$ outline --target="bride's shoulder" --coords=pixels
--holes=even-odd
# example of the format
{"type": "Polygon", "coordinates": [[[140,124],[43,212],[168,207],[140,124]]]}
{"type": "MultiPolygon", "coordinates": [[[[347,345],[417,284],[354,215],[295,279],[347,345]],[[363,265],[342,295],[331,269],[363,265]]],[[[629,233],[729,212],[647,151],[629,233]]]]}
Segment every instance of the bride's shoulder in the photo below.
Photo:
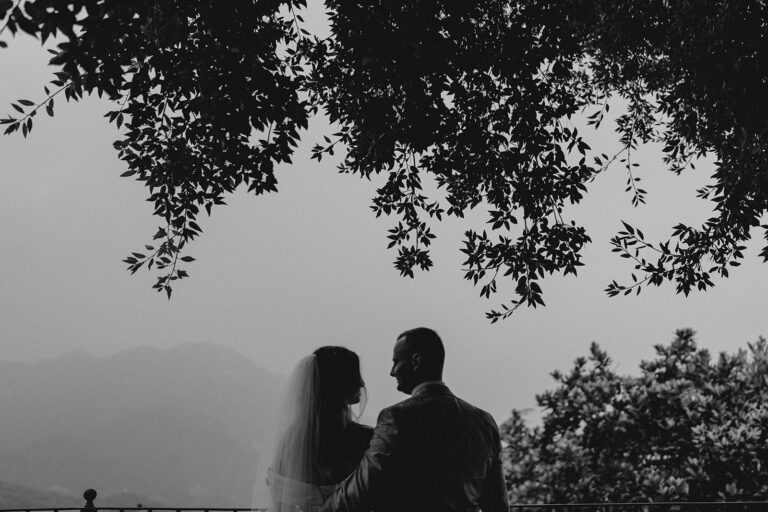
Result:
{"type": "Polygon", "coordinates": [[[357,439],[362,439],[366,441],[369,441],[373,434],[373,427],[366,425],[361,424],[353,421],[349,424],[348,431],[351,436],[357,439]]]}
{"type": "Polygon", "coordinates": [[[352,421],[351,423],[350,421],[349,427],[352,431],[361,432],[373,432],[373,427],[352,421]]]}

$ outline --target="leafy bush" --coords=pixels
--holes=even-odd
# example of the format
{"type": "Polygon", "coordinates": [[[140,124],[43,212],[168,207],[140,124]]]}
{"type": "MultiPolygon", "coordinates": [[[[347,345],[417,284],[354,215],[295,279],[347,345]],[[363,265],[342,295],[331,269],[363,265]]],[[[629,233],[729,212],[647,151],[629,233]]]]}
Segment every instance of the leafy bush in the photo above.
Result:
{"type": "Polygon", "coordinates": [[[506,470],[512,501],[521,503],[558,502],[701,500],[765,500],[768,495],[768,345],[764,337],[733,355],[723,353],[714,361],[707,350],[697,348],[692,330],[679,330],[670,345],[656,345],[657,358],[640,364],[641,373],[638,377],[617,375],[611,368],[611,358],[595,344],[591,345],[589,357],[578,358],[569,373],[553,372],[557,387],[536,397],[545,412],[540,426],[529,427],[518,410],[501,428],[505,444],[506,470]]]}

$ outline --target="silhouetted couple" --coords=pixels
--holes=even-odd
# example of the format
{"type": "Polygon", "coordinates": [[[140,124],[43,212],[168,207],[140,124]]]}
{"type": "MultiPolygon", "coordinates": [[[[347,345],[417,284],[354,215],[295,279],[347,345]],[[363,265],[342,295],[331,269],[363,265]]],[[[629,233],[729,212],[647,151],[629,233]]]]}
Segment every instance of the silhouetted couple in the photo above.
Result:
{"type": "Polygon", "coordinates": [[[365,390],[357,355],[344,347],[321,347],[300,362],[293,375],[283,433],[269,476],[269,485],[275,512],[440,512],[461,511],[508,512],[508,503],[502,468],[500,438],[497,426],[490,415],[455,396],[442,381],[444,350],[442,342],[435,332],[426,328],[417,328],[400,334],[394,347],[391,375],[397,380],[397,389],[411,397],[380,412],[375,430],[352,421],[351,405],[359,402],[365,390]]]}

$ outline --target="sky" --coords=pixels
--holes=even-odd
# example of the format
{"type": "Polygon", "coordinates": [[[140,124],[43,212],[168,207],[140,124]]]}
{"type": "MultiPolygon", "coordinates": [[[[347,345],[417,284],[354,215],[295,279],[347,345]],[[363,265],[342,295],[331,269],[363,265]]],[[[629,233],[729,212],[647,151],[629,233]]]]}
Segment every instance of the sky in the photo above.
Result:
{"type": "MultiPolygon", "coordinates": [[[[139,346],[166,348],[189,342],[213,343],[231,347],[270,371],[287,374],[299,359],[321,345],[344,345],[360,354],[369,397],[366,415],[373,417],[382,407],[403,399],[389,374],[392,346],[400,331],[421,325],[433,328],[442,336],[447,352],[445,379],[454,392],[504,421],[512,408],[535,408],[535,395],[555,386],[549,372],[566,369],[596,341],[609,352],[619,373],[636,374],[639,361],[653,357],[653,344],[670,342],[677,328],[695,328],[699,345],[714,351],[735,351],[768,332],[768,267],[759,260],[761,233],[755,230],[744,264],[706,293],[676,295],[673,286],[645,289],[640,296],[608,298],[603,290],[612,279],[627,281],[633,268],[610,251],[609,241],[625,220],[641,228],[649,239],[667,237],[676,222],[702,223],[711,213],[711,205],[695,198],[695,189],[707,182],[713,162],[704,160],[695,170],[678,178],[665,170],[657,147],[642,148],[639,174],[648,193],[647,205],[634,209],[624,188],[626,173],[619,165],[597,177],[583,203],[565,213],[585,225],[594,242],[584,250],[584,264],[577,277],[550,277],[542,282],[546,308],[520,308],[510,319],[490,325],[482,313],[513,297],[513,284],[500,282],[500,293],[486,301],[462,276],[462,234],[468,228],[483,229],[485,217],[481,211],[434,226],[433,270],[403,279],[393,267],[394,252],[386,250],[388,230],[397,219],[375,218],[369,207],[378,182],[337,173],[334,160],[309,161],[309,149],[328,127],[323,119],[313,122],[291,164],[278,168],[279,193],[258,197],[239,192],[198,222],[205,231],[187,252],[198,260],[186,266],[191,277],[177,284],[171,300],[151,289],[155,275],[142,271],[131,277],[121,260],[150,241],[159,223],[140,183],[119,176],[125,169],[112,145],[119,132],[103,118],[111,105],[95,97],[74,104],[58,102],[54,119],[38,114],[30,137],[0,136],[0,361],[33,361],[75,351],[105,356],[139,346]]],[[[31,37],[19,36],[0,55],[0,116],[11,112],[10,102],[20,98],[39,100],[52,71],[45,66],[49,56],[31,37]]],[[[600,152],[613,153],[620,146],[609,121],[591,141],[600,152]]],[[[318,12],[308,18],[322,26],[318,12]]]]}

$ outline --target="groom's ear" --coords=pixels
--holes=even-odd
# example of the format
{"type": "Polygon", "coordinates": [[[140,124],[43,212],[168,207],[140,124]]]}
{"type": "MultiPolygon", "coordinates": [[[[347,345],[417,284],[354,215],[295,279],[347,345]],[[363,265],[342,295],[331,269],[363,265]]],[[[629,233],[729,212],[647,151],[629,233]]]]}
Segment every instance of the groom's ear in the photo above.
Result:
{"type": "Polygon", "coordinates": [[[414,353],[411,357],[411,365],[413,370],[416,370],[420,368],[422,364],[422,355],[418,353],[414,353]]]}

